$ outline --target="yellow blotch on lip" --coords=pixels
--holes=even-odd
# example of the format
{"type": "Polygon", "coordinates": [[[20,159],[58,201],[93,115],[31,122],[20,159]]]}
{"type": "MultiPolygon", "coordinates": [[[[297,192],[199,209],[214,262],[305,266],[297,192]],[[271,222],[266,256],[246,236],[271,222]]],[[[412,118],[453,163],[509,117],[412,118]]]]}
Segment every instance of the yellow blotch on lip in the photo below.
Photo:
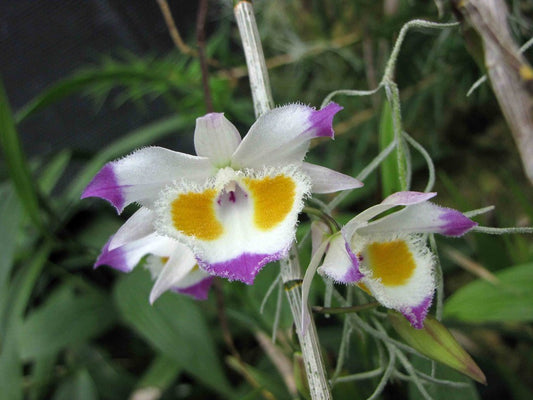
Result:
{"type": "Polygon", "coordinates": [[[214,206],[217,193],[214,189],[209,189],[200,193],[191,192],[179,195],[171,204],[171,214],[173,226],[179,231],[186,235],[202,240],[210,241],[219,238],[223,233],[224,229],[216,217],[214,206]]]}
{"type": "Polygon", "coordinates": [[[396,240],[388,242],[375,242],[368,245],[365,254],[367,265],[373,270],[373,278],[381,278],[382,285],[389,286],[398,286],[404,284],[411,276],[416,266],[413,255],[407,244],[404,240],[396,240]]]}
{"type": "Polygon", "coordinates": [[[257,228],[264,231],[269,230],[273,228],[285,219],[293,207],[296,193],[296,185],[293,179],[284,175],[272,177],[267,177],[260,179],[245,178],[244,182],[250,193],[254,203],[254,222],[257,228]]]}

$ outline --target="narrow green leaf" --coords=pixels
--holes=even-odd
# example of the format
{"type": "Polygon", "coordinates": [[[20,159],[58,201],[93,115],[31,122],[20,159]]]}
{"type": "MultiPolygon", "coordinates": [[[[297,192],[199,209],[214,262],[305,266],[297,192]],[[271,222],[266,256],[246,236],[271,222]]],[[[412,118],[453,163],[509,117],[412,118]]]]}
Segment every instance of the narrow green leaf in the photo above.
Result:
{"type": "Polygon", "coordinates": [[[29,167],[16,130],[8,100],[2,81],[0,80],[0,145],[2,148],[10,177],[14,185],[20,199],[33,224],[43,231],[44,229],[42,218],[39,208],[37,192],[34,184],[35,180],[32,178],[29,167]]]}
{"type": "Polygon", "coordinates": [[[98,400],[98,395],[97,388],[86,369],[76,371],[76,374],[70,377],[61,385],[53,396],[53,400],[98,400]]]}
{"type": "Polygon", "coordinates": [[[106,94],[114,88],[123,87],[130,87],[133,91],[139,90],[142,95],[158,92],[156,88],[160,88],[161,93],[172,89],[188,89],[181,87],[191,81],[190,76],[177,73],[176,63],[172,64],[168,61],[148,61],[141,59],[131,59],[124,62],[110,60],[97,67],[79,71],[49,87],[18,111],[15,117],[18,124],[34,113],[72,94],[84,92],[102,93],[106,94]],[[154,69],[154,63],[158,65],[154,69]],[[174,70],[169,69],[173,66],[174,70]]]}
{"type": "Polygon", "coordinates": [[[477,280],[463,287],[454,293],[446,302],[444,308],[444,317],[472,323],[505,322],[528,322],[533,321],[533,303],[530,296],[533,291],[533,262],[507,268],[494,274],[500,283],[495,285],[483,280],[477,280]]]}
{"type": "Polygon", "coordinates": [[[17,340],[22,322],[22,315],[26,308],[30,298],[31,292],[51,251],[52,247],[50,243],[45,242],[34,254],[29,263],[20,268],[11,283],[7,294],[8,300],[2,318],[0,329],[0,342],[1,346],[0,359],[0,392],[6,399],[15,400],[23,399],[22,385],[22,362],[18,351],[17,340]]]}
{"type": "Polygon", "coordinates": [[[115,289],[115,299],[119,310],[126,323],[134,329],[160,352],[174,359],[185,370],[216,391],[224,395],[230,396],[232,392],[216,353],[212,337],[202,314],[193,300],[185,296],[168,293],[159,298],[153,307],[149,304],[148,299],[152,283],[149,273],[145,270],[139,268],[133,272],[121,278],[115,289]]]}
{"type": "Polygon", "coordinates": [[[69,150],[64,150],[55,155],[53,159],[45,166],[42,172],[39,177],[39,186],[42,193],[46,195],[50,194],[52,190],[55,186],[59,179],[63,174],[66,169],[71,158],[72,152],[69,150]]]}
{"type": "Polygon", "coordinates": [[[41,357],[34,362],[31,370],[31,374],[28,391],[29,397],[30,400],[37,400],[42,398],[47,389],[47,386],[50,385],[54,378],[54,367],[56,360],[55,355],[50,357],[41,357]]]}
{"type": "Polygon", "coordinates": [[[122,358],[113,357],[101,349],[95,346],[83,345],[70,350],[68,355],[72,356],[72,365],[82,365],[87,369],[99,392],[100,398],[108,400],[122,400],[127,398],[135,385],[136,379],[130,372],[125,369],[126,366],[122,358]]]}
{"type": "Polygon", "coordinates": [[[444,325],[432,317],[428,316],[424,322],[424,326],[421,330],[413,328],[406,318],[399,313],[394,311],[389,311],[388,316],[394,329],[404,341],[416,350],[425,355],[433,360],[440,362],[460,372],[481,383],[486,384],[486,379],[483,373],[465,350],[460,345],[451,334],[444,325]]]}
{"type": "Polygon", "coordinates": [[[179,374],[181,373],[182,369],[178,363],[172,358],[162,355],[157,355],[150,365],[144,373],[137,385],[138,388],[148,388],[152,387],[157,388],[163,391],[167,389],[176,379],[179,374]]]}
{"type": "MultiPolygon", "coordinates": [[[[394,151],[382,162],[380,167],[381,175],[381,180],[383,195],[385,197],[393,193],[401,190],[398,167],[398,153],[394,151]]],[[[393,142],[395,138],[391,108],[388,101],[384,101],[380,122],[379,131],[379,149],[382,151],[393,142]]]]}
{"type": "Polygon", "coordinates": [[[7,290],[8,280],[13,266],[14,256],[16,248],[16,238],[20,228],[21,210],[20,202],[13,188],[10,184],[5,184],[0,187],[0,239],[0,255],[0,315],[3,315],[4,305],[7,300],[7,290]]]}
{"type": "Polygon", "coordinates": [[[174,115],[159,120],[147,125],[134,130],[123,137],[112,143],[94,157],[78,175],[68,190],[67,195],[67,199],[71,202],[78,201],[83,190],[94,176],[105,163],[135,149],[151,143],[168,135],[184,128],[192,126],[194,119],[188,115],[174,115]]]}
{"type": "Polygon", "coordinates": [[[32,311],[24,321],[18,338],[19,348],[22,359],[27,361],[46,356],[52,355],[67,347],[81,343],[102,333],[114,323],[116,316],[114,309],[110,305],[111,300],[106,296],[97,294],[93,292],[80,295],[75,294],[71,287],[63,285],[49,296],[47,300],[43,305],[32,311]]]}

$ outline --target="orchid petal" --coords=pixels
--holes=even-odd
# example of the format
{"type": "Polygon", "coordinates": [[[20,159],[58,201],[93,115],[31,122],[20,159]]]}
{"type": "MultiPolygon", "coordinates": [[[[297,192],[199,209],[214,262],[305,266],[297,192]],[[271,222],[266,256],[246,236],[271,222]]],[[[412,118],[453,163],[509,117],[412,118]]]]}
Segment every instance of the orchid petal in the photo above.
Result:
{"type": "Polygon", "coordinates": [[[310,180],[294,166],[275,169],[269,168],[258,171],[252,171],[247,175],[239,174],[229,168],[220,170],[215,179],[206,183],[203,187],[189,186],[182,183],[168,189],[157,204],[156,210],[158,217],[156,228],[162,234],[167,235],[187,244],[194,252],[201,267],[212,274],[251,284],[259,270],[267,263],[282,258],[287,252],[294,237],[297,217],[303,206],[303,198],[310,190],[310,180]]]}
{"type": "Polygon", "coordinates": [[[146,236],[120,245],[110,249],[110,244],[114,241],[112,236],[103,248],[101,253],[94,264],[94,269],[101,265],[106,265],[123,272],[130,272],[146,254],[154,254],[166,256],[168,247],[175,241],[169,238],[159,236],[155,232],[146,236]]]}
{"type": "Polygon", "coordinates": [[[317,137],[333,137],[332,121],[334,115],[343,108],[333,102],[319,111],[307,106],[294,104],[276,108],[264,114],[254,123],[233,155],[232,160],[232,166],[239,168],[259,168],[267,165],[274,166],[301,162],[307,152],[310,140],[317,137]]]}
{"type": "Polygon", "coordinates": [[[376,233],[385,232],[428,233],[437,233],[448,236],[461,236],[475,226],[478,225],[458,211],[453,209],[441,207],[427,201],[407,207],[395,213],[380,219],[364,227],[360,228],[358,232],[362,235],[368,235],[376,233]]]}
{"type": "Polygon", "coordinates": [[[147,236],[155,231],[154,227],[155,213],[147,208],[142,207],[134,213],[117,231],[109,242],[109,249],[111,250],[147,236]]]}
{"type": "Polygon", "coordinates": [[[322,265],[318,270],[320,274],[325,275],[337,282],[348,284],[360,281],[363,277],[359,269],[359,261],[356,255],[352,252],[341,234],[337,234],[336,237],[332,238],[327,252],[322,265]]]}
{"type": "Polygon", "coordinates": [[[385,204],[397,206],[406,206],[420,203],[428,200],[436,196],[437,192],[425,192],[405,191],[397,192],[390,195],[383,200],[381,204],[385,204]]]}
{"type": "Polygon", "coordinates": [[[223,113],[211,113],[196,119],[196,126],[194,134],[194,143],[196,152],[198,156],[209,158],[212,164],[216,167],[224,167],[229,165],[231,161],[231,157],[241,141],[240,134],[233,124],[224,117],[223,113]]]}
{"type": "Polygon", "coordinates": [[[362,182],[350,176],[340,173],[328,168],[304,162],[302,166],[303,171],[311,178],[312,183],[312,187],[311,191],[314,193],[330,193],[343,190],[359,188],[363,186],[362,182]]]}
{"type": "Polygon", "coordinates": [[[107,200],[116,208],[118,213],[122,212],[125,206],[133,202],[138,202],[144,205],[150,206],[164,187],[179,179],[187,179],[194,182],[201,182],[212,174],[213,168],[209,159],[172,151],[159,147],[148,147],[139,150],[122,159],[108,163],[102,168],[88,185],[82,194],[81,198],[94,197],[99,197],[107,200]]]}
{"type": "Polygon", "coordinates": [[[149,300],[151,304],[162,294],[166,291],[176,286],[180,285],[180,283],[193,269],[197,263],[193,254],[186,246],[176,243],[174,250],[158,276],[150,293],[149,300]]]}
{"type": "MultiPolygon", "coordinates": [[[[202,279],[195,283],[185,287],[176,287],[172,289],[173,291],[190,296],[197,300],[207,300],[209,290],[213,282],[214,277],[209,275],[205,273],[201,270],[198,270],[199,275],[201,273],[205,275],[202,279]]],[[[190,274],[188,275],[194,274],[194,272],[190,274]]]]}
{"type": "Polygon", "coordinates": [[[431,304],[435,287],[435,280],[433,271],[434,259],[422,238],[416,235],[393,235],[386,241],[370,241],[361,252],[362,257],[361,268],[364,277],[358,285],[364,290],[370,293],[378,302],[387,307],[398,311],[405,315],[415,328],[422,328],[424,319],[431,304]]]}
{"type": "Polygon", "coordinates": [[[311,231],[312,253],[313,256],[322,243],[327,240],[331,233],[330,229],[327,224],[320,220],[316,220],[311,223],[311,231]]]}
{"type": "Polygon", "coordinates": [[[380,203],[367,209],[359,214],[347,223],[342,229],[343,234],[348,242],[350,242],[352,237],[358,229],[362,229],[362,227],[366,226],[371,219],[397,206],[407,206],[421,203],[437,195],[433,192],[428,193],[407,191],[393,193],[380,203]]]}

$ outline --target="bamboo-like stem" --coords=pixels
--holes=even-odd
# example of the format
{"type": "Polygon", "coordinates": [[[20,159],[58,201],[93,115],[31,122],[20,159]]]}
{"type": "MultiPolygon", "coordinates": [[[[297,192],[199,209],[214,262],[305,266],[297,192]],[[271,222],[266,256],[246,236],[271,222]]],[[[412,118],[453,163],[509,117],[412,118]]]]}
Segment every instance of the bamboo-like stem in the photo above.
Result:
{"type": "MultiPolygon", "coordinates": [[[[298,255],[297,247],[293,245],[287,258],[280,262],[281,275],[294,320],[304,362],[310,393],[313,400],[332,399],[331,392],[326,376],[316,329],[308,305],[302,312],[302,292],[301,288],[302,278],[298,255]],[[305,324],[305,330],[300,329],[303,325],[302,317],[310,323],[305,324]]],[[[248,1],[239,1],[235,6],[234,11],[241,38],[249,72],[251,90],[256,116],[259,116],[272,108],[274,104],[271,93],[268,73],[255,19],[252,3],[248,1]]]]}
{"type": "Polygon", "coordinates": [[[264,55],[253,10],[252,2],[248,1],[239,1],[234,8],[235,15],[240,34],[249,74],[250,86],[254,105],[254,109],[257,117],[269,110],[273,108],[274,104],[272,97],[267,69],[264,55]]]}

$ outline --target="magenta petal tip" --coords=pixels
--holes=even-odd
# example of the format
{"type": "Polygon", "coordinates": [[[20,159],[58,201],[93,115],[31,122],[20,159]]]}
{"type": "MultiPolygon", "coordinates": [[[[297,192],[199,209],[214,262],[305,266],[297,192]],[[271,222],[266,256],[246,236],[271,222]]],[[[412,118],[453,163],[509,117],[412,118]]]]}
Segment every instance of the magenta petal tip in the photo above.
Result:
{"type": "Polygon", "coordinates": [[[104,246],[94,265],[94,269],[102,265],[106,265],[111,267],[122,272],[130,272],[131,268],[129,267],[123,250],[119,247],[115,249],[109,250],[109,246],[111,241],[113,237],[112,236],[104,246]]]}
{"type": "Polygon", "coordinates": [[[172,290],[182,294],[187,295],[197,300],[207,300],[209,290],[212,284],[214,277],[210,276],[205,278],[199,282],[191,286],[184,288],[177,288],[172,290]]]}
{"type": "Polygon", "coordinates": [[[359,260],[350,248],[348,244],[349,243],[345,243],[345,247],[348,254],[352,263],[352,265],[346,273],[344,277],[344,283],[356,283],[360,281],[364,276],[361,272],[359,268],[359,260]]]}
{"type": "Polygon", "coordinates": [[[427,296],[429,297],[425,298],[421,304],[415,307],[401,310],[400,311],[406,318],[411,324],[414,328],[418,329],[422,329],[424,326],[424,321],[426,317],[430,307],[432,303],[432,296],[427,296]]]}
{"type": "Polygon", "coordinates": [[[118,184],[117,179],[110,162],[101,169],[87,186],[81,195],[81,199],[89,197],[99,197],[108,201],[116,208],[118,213],[122,211],[125,205],[124,197],[118,184]]]}
{"type": "Polygon", "coordinates": [[[327,137],[334,138],[334,133],[332,125],[333,118],[336,113],[344,108],[336,103],[332,102],[325,107],[320,110],[314,111],[310,117],[310,121],[313,127],[316,131],[314,137],[327,137]]]}
{"type": "Polygon", "coordinates": [[[442,228],[442,234],[448,236],[461,236],[479,224],[471,220],[460,212],[452,209],[445,209],[444,213],[440,215],[440,219],[446,223],[442,228]]]}
{"type": "Polygon", "coordinates": [[[257,254],[243,253],[240,256],[230,260],[222,262],[210,264],[206,263],[201,260],[198,260],[199,265],[206,271],[211,274],[232,280],[239,280],[249,285],[253,284],[255,277],[264,265],[270,262],[277,261],[286,255],[287,251],[282,251],[274,254],[257,254]]]}

